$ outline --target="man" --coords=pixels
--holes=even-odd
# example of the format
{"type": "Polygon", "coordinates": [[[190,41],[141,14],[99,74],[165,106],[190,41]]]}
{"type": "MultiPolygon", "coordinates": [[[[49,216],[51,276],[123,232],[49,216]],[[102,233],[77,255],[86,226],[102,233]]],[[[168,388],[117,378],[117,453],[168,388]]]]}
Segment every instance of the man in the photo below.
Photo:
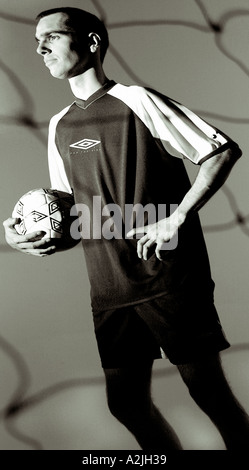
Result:
{"type": "MultiPolygon", "coordinates": [[[[234,396],[225,378],[218,353],[229,346],[221,327],[213,301],[214,284],[211,277],[209,263],[197,212],[221,186],[241,153],[237,145],[221,132],[206,123],[182,105],[153,91],[135,86],[127,87],[107,79],[103,69],[103,62],[108,45],[108,34],[103,24],[94,16],[82,10],[71,8],[58,8],[41,13],[37,19],[36,38],[38,45],[37,50],[54,78],[68,79],[75,101],[51,120],[49,132],[49,165],[52,187],[73,193],[77,207],[88,207],[93,215],[96,198],[101,198],[102,208],[118,206],[122,215],[126,214],[127,207],[166,207],[174,203],[175,210],[152,222],[148,218],[142,226],[128,229],[123,217],[122,236],[105,237],[99,229],[107,213],[103,210],[101,221],[92,220],[92,236],[82,240],[91,284],[91,297],[96,337],[106,380],[107,399],[111,413],[132,432],[142,449],[181,450],[182,446],[174,431],[155,406],[151,397],[151,372],[154,359],[165,356],[177,367],[194,400],[213,422],[223,438],[226,448],[230,450],[247,448],[249,440],[249,424],[247,415],[234,396]],[[200,166],[196,180],[191,186],[181,158],[187,158],[200,166]],[[169,244],[178,237],[177,247],[169,244]]],[[[5,220],[6,240],[14,248],[28,254],[44,256],[54,253],[56,249],[55,241],[44,239],[39,232],[23,236],[17,234],[14,228],[17,219],[5,220]]]]}

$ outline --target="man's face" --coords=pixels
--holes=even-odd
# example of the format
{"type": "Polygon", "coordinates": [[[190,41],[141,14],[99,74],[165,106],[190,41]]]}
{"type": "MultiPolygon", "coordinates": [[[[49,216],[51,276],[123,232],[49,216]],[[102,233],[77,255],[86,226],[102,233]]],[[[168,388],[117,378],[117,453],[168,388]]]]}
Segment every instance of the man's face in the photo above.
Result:
{"type": "Polygon", "coordinates": [[[60,79],[71,78],[84,72],[87,68],[90,58],[90,52],[88,52],[86,47],[86,52],[80,56],[78,52],[74,51],[72,47],[73,41],[72,36],[74,32],[65,23],[67,15],[63,13],[55,13],[40,19],[36,29],[36,39],[38,43],[37,53],[43,56],[45,64],[49,69],[52,76],[60,79]]]}

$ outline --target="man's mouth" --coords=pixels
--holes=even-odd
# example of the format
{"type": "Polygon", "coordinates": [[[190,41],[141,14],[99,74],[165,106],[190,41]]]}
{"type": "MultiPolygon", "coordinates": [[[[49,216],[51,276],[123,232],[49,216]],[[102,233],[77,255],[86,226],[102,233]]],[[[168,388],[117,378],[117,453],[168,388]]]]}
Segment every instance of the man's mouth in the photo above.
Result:
{"type": "Polygon", "coordinates": [[[49,67],[52,63],[56,61],[56,59],[52,58],[54,59],[50,58],[52,59],[48,59],[46,60],[45,58],[44,62],[47,67],[49,67]]]}

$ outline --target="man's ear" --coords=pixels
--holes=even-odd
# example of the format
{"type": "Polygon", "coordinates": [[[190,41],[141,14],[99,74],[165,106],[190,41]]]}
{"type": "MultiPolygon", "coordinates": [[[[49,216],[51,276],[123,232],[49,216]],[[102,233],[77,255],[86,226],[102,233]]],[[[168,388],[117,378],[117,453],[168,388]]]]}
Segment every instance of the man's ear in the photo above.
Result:
{"type": "Polygon", "coordinates": [[[90,38],[90,51],[93,53],[95,53],[97,50],[100,44],[101,40],[100,36],[96,33],[92,32],[87,36],[90,38]]]}

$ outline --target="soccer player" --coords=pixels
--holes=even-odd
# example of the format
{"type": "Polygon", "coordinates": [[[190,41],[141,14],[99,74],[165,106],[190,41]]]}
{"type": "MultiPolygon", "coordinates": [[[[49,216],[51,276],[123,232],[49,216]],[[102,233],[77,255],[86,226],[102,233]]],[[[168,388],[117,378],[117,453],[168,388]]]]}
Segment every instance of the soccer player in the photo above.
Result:
{"type": "MultiPolygon", "coordinates": [[[[42,12],[37,18],[36,36],[37,50],[53,77],[68,80],[73,94],[73,103],[51,119],[49,131],[49,167],[52,187],[64,191],[73,192],[77,208],[84,204],[93,215],[96,201],[102,200],[101,220],[92,220],[91,237],[82,238],[91,286],[91,299],[95,331],[102,365],[105,374],[108,405],[112,414],[132,432],[142,449],[181,450],[182,446],[177,435],[154,404],[151,395],[151,377],[153,362],[156,358],[165,357],[176,366],[193,399],[212,421],[219,431],[228,450],[246,449],[249,441],[249,423],[247,414],[234,395],[225,377],[220,359],[220,352],[230,346],[223,332],[213,300],[214,284],[211,275],[207,252],[197,212],[223,184],[241,153],[238,145],[222,132],[210,125],[177,101],[140,86],[126,86],[108,79],[102,66],[108,45],[108,34],[103,23],[92,14],[76,8],[58,8],[42,12]],[[122,230],[113,228],[113,237],[105,236],[104,225],[109,209],[119,207],[122,218],[122,230]],[[130,225],[127,220],[128,208],[140,208],[144,216],[143,224],[130,225]],[[191,186],[183,161],[184,157],[200,167],[197,176],[191,186]],[[147,208],[158,208],[156,221],[146,216],[147,208]]],[[[43,257],[56,252],[55,241],[44,239],[39,232],[23,236],[16,233],[14,226],[17,220],[9,217],[4,223],[8,245],[22,252],[43,257]]],[[[135,210],[130,215],[134,220],[135,210]]]]}

